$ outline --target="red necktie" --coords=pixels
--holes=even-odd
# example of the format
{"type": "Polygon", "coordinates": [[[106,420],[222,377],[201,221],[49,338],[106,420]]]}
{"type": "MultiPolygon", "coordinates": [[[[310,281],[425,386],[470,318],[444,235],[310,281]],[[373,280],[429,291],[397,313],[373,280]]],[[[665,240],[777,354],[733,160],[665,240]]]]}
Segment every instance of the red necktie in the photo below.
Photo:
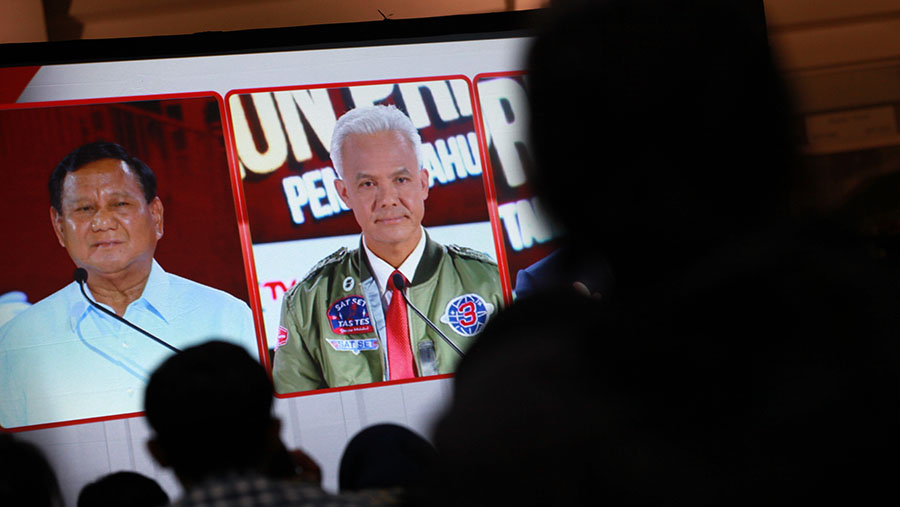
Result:
{"type": "Polygon", "coordinates": [[[386,315],[386,329],[388,349],[388,360],[391,380],[411,378],[415,377],[412,353],[409,336],[409,328],[406,304],[400,290],[394,286],[393,277],[397,274],[403,276],[399,271],[395,270],[388,279],[388,288],[391,292],[392,296],[386,315]]]}

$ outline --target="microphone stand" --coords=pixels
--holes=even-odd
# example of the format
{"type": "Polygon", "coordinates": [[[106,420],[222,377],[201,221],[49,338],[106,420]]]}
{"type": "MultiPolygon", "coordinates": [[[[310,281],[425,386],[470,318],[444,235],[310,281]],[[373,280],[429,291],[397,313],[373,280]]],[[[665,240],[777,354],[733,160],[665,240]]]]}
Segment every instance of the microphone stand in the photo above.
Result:
{"type": "Polygon", "coordinates": [[[400,293],[404,300],[411,309],[455,351],[462,357],[466,356],[458,346],[457,346],[420,311],[411,303],[404,291],[405,285],[405,279],[399,274],[393,274],[392,281],[395,287],[399,289],[400,293]]]}
{"type": "Polygon", "coordinates": [[[157,337],[104,307],[93,300],[87,295],[84,287],[87,277],[87,271],[82,268],[76,268],[74,275],[75,282],[78,282],[81,292],[86,300],[95,307],[113,318],[125,324],[171,350],[177,354],[180,350],[161,339],[157,337]]]}

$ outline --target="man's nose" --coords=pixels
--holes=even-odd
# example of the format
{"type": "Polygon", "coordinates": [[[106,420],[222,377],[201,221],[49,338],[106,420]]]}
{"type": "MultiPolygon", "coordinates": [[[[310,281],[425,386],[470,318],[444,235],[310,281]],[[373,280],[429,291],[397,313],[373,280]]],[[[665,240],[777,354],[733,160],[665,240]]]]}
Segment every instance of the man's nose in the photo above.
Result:
{"type": "Polygon", "coordinates": [[[118,223],[115,218],[113,212],[102,206],[94,215],[92,218],[91,225],[92,231],[97,232],[116,228],[118,223]]]}
{"type": "Polygon", "coordinates": [[[399,192],[391,185],[383,185],[379,187],[378,194],[378,200],[377,202],[378,206],[383,208],[395,206],[399,205],[399,192]]]}

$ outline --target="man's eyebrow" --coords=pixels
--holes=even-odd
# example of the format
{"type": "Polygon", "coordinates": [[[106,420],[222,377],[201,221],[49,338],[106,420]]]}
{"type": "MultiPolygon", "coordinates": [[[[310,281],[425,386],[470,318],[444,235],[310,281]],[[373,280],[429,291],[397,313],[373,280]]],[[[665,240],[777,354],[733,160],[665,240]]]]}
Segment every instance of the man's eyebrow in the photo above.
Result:
{"type": "Polygon", "coordinates": [[[61,203],[62,207],[79,207],[90,204],[94,204],[92,200],[85,198],[75,199],[65,200],[61,203]]]}
{"type": "Polygon", "coordinates": [[[94,197],[84,194],[86,195],[78,195],[70,197],[62,196],[62,205],[69,204],[77,204],[89,202],[93,202],[95,200],[94,197]]]}
{"type": "MultiPolygon", "coordinates": [[[[143,198],[143,193],[136,195],[130,192],[118,190],[110,193],[103,197],[104,200],[113,199],[117,199],[125,197],[130,198],[143,198]]],[[[93,202],[95,198],[89,194],[84,194],[80,195],[77,195],[69,199],[64,199],[64,201],[71,203],[76,203],[93,202]]]]}
{"type": "Polygon", "coordinates": [[[114,191],[107,195],[110,197],[116,198],[121,197],[134,197],[143,196],[143,193],[136,195],[130,192],[126,191],[118,190],[119,191],[114,191]]]}
{"type": "MultiPolygon", "coordinates": [[[[406,166],[402,166],[391,173],[390,172],[390,177],[394,177],[404,175],[409,175],[414,174],[406,166]]],[[[362,172],[358,172],[355,177],[355,180],[370,179],[374,177],[368,173],[362,172]]]]}

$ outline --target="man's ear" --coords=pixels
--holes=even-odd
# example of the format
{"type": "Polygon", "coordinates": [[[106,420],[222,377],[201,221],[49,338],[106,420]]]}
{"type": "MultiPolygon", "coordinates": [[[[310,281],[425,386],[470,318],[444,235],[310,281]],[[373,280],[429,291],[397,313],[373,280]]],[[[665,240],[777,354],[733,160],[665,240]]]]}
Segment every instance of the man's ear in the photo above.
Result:
{"type": "Polygon", "coordinates": [[[64,247],[66,246],[63,237],[63,219],[62,215],[58,213],[56,209],[52,206],[50,206],[50,213],[51,225],[57,238],[60,245],[64,247]]]}
{"type": "Polygon", "coordinates": [[[419,176],[420,180],[423,190],[424,194],[423,199],[427,199],[428,195],[429,187],[429,174],[428,170],[424,168],[420,168],[419,172],[419,176]]]}
{"type": "Polygon", "coordinates": [[[348,201],[347,191],[347,187],[345,181],[341,179],[334,180],[334,185],[337,192],[342,201],[349,207],[352,207],[348,201]]]}
{"type": "Polygon", "coordinates": [[[166,468],[170,468],[170,465],[165,453],[156,438],[151,438],[147,440],[147,448],[149,452],[156,462],[162,467],[166,468]]]}
{"type": "Polygon", "coordinates": [[[159,197],[157,195],[149,204],[150,212],[153,219],[157,241],[162,238],[164,230],[164,211],[162,203],[159,197]]]}

